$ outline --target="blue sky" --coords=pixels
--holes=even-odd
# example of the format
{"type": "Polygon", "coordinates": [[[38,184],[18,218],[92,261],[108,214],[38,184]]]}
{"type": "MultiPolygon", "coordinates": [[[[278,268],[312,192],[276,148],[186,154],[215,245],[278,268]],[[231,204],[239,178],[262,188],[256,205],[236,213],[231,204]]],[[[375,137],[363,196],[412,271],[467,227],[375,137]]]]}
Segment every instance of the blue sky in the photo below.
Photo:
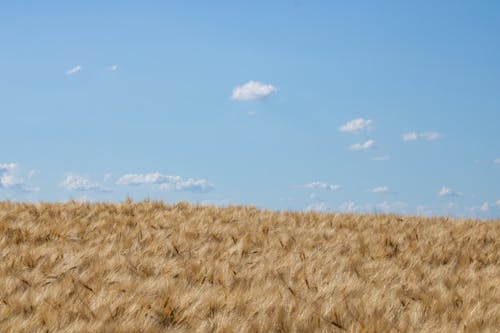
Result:
{"type": "Polygon", "coordinates": [[[250,204],[269,209],[374,212],[394,212],[406,214],[500,217],[500,4],[496,1],[420,1],[416,2],[386,1],[358,3],[343,1],[159,1],[13,2],[0,4],[0,200],[59,201],[74,199],[121,201],[129,196],[138,200],[145,198],[215,204],[250,204]]]}

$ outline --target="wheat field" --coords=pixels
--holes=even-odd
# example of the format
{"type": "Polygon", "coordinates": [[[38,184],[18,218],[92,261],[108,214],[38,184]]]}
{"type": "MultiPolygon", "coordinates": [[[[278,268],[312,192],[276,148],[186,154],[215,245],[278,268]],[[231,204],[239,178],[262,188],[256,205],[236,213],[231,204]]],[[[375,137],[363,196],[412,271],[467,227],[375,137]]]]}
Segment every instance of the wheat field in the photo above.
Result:
{"type": "Polygon", "coordinates": [[[181,203],[174,205],[151,201],[139,202],[127,201],[119,204],[70,202],[56,204],[0,203],[0,332],[498,332],[500,325],[500,221],[451,220],[444,218],[425,218],[388,215],[364,215],[276,212],[241,206],[223,208],[197,206],[181,203]]]}

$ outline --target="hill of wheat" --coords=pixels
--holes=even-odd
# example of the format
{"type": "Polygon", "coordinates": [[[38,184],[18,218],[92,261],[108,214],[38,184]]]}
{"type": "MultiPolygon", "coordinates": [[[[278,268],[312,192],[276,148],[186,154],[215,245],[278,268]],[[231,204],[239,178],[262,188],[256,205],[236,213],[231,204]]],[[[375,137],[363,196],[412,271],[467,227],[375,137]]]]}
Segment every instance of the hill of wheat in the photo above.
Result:
{"type": "Polygon", "coordinates": [[[43,204],[0,203],[0,332],[497,332],[500,325],[500,221],[474,221],[376,215],[353,215],[262,211],[252,207],[219,208],[194,206],[183,203],[172,205],[156,202],[126,202],[120,204],[88,203],[43,204]]]}

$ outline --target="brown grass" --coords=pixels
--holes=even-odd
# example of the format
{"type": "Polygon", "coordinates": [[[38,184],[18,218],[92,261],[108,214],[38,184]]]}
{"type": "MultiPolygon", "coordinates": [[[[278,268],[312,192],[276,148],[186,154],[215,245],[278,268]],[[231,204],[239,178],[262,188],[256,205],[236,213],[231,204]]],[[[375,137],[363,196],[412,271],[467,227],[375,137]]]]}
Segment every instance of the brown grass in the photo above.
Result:
{"type": "Polygon", "coordinates": [[[429,219],[388,215],[351,215],[260,211],[251,207],[218,208],[193,206],[183,203],[172,206],[156,202],[134,203],[129,201],[119,204],[28,204],[0,203],[0,332],[376,332],[498,332],[500,325],[500,221],[449,220],[441,218],[429,219]]]}

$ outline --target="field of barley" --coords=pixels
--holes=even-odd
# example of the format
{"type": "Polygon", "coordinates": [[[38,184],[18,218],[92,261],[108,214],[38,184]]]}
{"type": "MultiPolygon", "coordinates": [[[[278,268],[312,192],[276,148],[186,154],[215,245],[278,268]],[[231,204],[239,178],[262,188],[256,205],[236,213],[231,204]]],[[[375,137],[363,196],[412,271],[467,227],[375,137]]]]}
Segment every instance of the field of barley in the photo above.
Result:
{"type": "Polygon", "coordinates": [[[443,218],[425,218],[388,215],[363,215],[275,212],[240,206],[224,208],[196,206],[183,203],[172,205],[152,201],[138,202],[127,201],[117,204],[72,202],[56,204],[0,203],[0,332],[498,332],[500,325],[500,221],[455,220],[443,218]]]}

